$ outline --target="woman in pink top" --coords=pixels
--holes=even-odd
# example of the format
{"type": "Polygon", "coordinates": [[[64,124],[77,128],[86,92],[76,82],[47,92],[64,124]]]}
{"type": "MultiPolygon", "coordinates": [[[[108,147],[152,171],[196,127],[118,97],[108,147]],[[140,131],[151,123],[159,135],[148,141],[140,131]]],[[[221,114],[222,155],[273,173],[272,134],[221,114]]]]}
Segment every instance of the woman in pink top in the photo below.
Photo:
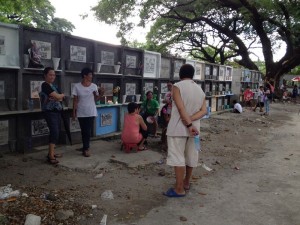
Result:
{"type": "Polygon", "coordinates": [[[121,137],[123,143],[129,143],[138,144],[138,149],[141,150],[145,150],[144,142],[147,135],[147,127],[143,119],[139,114],[140,109],[139,108],[138,104],[132,102],[128,104],[128,114],[125,115],[124,120],[124,125],[121,137]]]}

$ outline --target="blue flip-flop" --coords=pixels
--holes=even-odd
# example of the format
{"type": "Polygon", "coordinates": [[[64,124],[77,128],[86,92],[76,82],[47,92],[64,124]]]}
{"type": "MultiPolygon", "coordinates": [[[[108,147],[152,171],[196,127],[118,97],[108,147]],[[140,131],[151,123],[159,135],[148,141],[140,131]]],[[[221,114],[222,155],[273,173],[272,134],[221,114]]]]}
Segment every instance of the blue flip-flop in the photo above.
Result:
{"type": "Polygon", "coordinates": [[[187,194],[177,194],[174,189],[175,188],[169,188],[167,192],[163,192],[163,196],[164,195],[168,197],[183,197],[187,194]]]}

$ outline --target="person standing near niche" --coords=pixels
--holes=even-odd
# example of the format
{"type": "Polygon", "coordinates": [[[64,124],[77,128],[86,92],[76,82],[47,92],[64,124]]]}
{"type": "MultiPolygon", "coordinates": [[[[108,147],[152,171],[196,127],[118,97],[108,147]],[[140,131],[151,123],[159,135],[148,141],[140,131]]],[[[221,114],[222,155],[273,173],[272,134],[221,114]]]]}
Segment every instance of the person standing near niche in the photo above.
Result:
{"type": "Polygon", "coordinates": [[[55,147],[59,139],[60,125],[61,112],[63,109],[61,102],[64,99],[65,95],[59,92],[54,83],[56,76],[54,69],[50,67],[46,67],[43,72],[44,76],[45,82],[43,82],[41,86],[40,99],[42,111],[48,127],[50,131],[49,140],[49,148],[47,157],[49,164],[56,164],[60,162],[56,158],[62,157],[62,154],[55,154],[55,147]]]}
{"type": "Polygon", "coordinates": [[[73,97],[73,121],[77,117],[80,125],[83,145],[82,148],[82,155],[86,157],[90,157],[91,153],[90,152],[90,137],[91,137],[94,120],[95,117],[97,117],[96,103],[102,96],[104,92],[102,88],[98,90],[97,84],[92,83],[93,73],[91,69],[87,68],[83,68],[81,72],[82,80],[74,86],[72,93],[73,97]]]}

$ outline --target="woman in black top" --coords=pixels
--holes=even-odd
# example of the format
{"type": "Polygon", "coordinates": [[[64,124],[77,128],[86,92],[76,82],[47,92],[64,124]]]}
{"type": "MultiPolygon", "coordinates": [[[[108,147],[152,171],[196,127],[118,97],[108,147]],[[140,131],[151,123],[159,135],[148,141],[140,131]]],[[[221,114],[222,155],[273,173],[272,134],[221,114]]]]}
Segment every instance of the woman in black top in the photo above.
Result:
{"type": "Polygon", "coordinates": [[[55,159],[63,156],[60,154],[55,154],[55,146],[58,141],[59,137],[60,125],[61,110],[63,109],[61,102],[65,96],[64,94],[60,94],[54,84],[55,79],[56,77],[54,69],[50,67],[46,67],[44,70],[44,76],[45,82],[42,84],[40,96],[42,110],[50,132],[49,139],[49,151],[47,157],[50,164],[56,164],[60,162],[55,159]]]}

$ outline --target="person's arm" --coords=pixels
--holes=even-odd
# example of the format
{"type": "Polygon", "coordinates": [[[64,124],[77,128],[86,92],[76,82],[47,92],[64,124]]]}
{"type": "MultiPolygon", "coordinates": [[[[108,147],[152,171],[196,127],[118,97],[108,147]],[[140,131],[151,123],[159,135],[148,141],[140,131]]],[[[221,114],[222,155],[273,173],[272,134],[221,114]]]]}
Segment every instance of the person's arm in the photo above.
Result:
{"type": "Polygon", "coordinates": [[[200,119],[207,114],[206,99],[204,98],[201,109],[197,112],[191,116],[191,119],[192,121],[200,119]]]}
{"type": "Polygon", "coordinates": [[[147,126],[144,121],[142,117],[139,115],[138,119],[139,121],[139,123],[141,127],[144,131],[147,131],[147,126]]]}
{"type": "Polygon", "coordinates": [[[99,91],[94,91],[93,93],[95,102],[100,100],[101,98],[102,97],[103,97],[105,89],[104,91],[104,87],[102,87],[97,90],[99,91]]]}
{"type": "Polygon", "coordinates": [[[53,98],[57,101],[62,101],[65,95],[63,94],[64,93],[60,94],[54,91],[50,93],[49,96],[53,98]]]}
{"type": "Polygon", "coordinates": [[[184,105],[181,97],[179,88],[175,86],[173,88],[173,99],[180,115],[180,117],[182,121],[189,131],[190,135],[194,135],[199,134],[199,133],[198,129],[194,126],[192,125],[192,121],[190,117],[187,113],[184,107],[184,105]]]}
{"type": "Polygon", "coordinates": [[[75,96],[74,94],[73,101],[73,113],[72,118],[74,121],[77,116],[77,112],[78,102],[78,96],[75,96]]]}
{"type": "Polygon", "coordinates": [[[44,82],[42,85],[42,88],[43,92],[44,92],[51,98],[57,101],[62,101],[65,95],[64,94],[60,94],[55,91],[48,83],[44,82]]]}

